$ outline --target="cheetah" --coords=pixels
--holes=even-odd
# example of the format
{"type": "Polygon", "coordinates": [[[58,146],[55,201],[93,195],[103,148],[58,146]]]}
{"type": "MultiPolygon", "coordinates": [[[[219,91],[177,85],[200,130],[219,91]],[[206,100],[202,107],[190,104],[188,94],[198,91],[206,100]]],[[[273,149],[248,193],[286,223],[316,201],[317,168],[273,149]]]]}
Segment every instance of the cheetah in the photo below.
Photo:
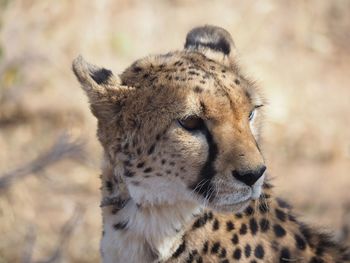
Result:
{"type": "Polygon", "coordinates": [[[308,262],[312,263],[331,262],[350,262],[350,254],[347,248],[336,242],[329,236],[304,224],[297,219],[288,203],[274,196],[272,186],[268,178],[264,159],[259,147],[264,101],[255,83],[244,76],[237,62],[237,53],[232,37],[226,30],[219,27],[207,25],[195,28],[187,34],[184,49],[161,55],[153,55],[136,61],[119,76],[115,76],[111,71],[88,63],[80,56],[73,61],[73,70],[89,100],[92,113],[98,120],[98,138],[104,150],[104,159],[102,167],[102,202],[103,230],[100,250],[103,263],[130,262],[224,262],[308,262]]]}

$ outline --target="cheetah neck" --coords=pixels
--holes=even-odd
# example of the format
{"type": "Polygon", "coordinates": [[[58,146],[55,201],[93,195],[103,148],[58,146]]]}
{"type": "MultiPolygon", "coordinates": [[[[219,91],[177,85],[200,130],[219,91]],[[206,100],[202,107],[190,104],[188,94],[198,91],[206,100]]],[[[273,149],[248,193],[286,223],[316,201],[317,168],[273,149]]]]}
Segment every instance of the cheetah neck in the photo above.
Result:
{"type": "Polygon", "coordinates": [[[104,263],[127,262],[152,262],[160,260],[163,261],[170,257],[178,246],[182,241],[182,237],[186,231],[185,227],[191,224],[195,216],[202,212],[202,208],[196,203],[183,201],[169,205],[148,205],[150,206],[139,205],[131,198],[122,182],[115,180],[114,173],[109,165],[103,170],[102,179],[102,194],[103,236],[101,243],[101,252],[104,263]]]}
{"type": "Polygon", "coordinates": [[[201,211],[199,207],[190,203],[182,203],[170,206],[161,206],[143,207],[137,206],[133,200],[129,200],[125,207],[115,214],[111,214],[110,209],[103,209],[108,211],[103,211],[104,223],[104,234],[101,245],[104,262],[152,262],[156,260],[164,260],[170,257],[180,242],[185,231],[185,226],[189,225],[195,215],[201,211]]]}

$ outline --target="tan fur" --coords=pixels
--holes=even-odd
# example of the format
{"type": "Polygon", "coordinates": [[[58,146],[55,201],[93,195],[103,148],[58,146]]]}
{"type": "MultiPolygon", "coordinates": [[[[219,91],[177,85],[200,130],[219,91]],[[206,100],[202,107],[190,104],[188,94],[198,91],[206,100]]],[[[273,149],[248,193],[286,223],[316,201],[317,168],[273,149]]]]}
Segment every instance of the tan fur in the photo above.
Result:
{"type": "Polygon", "coordinates": [[[102,204],[104,227],[104,234],[101,244],[102,262],[208,262],[309,262],[344,262],[349,259],[344,250],[323,235],[313,232],[296,220],[288,206],[271,197],[270,185],[266,184],[261,196],[264,175],[250,187],[233,176],[234,172],[243,170],[252,171],[264,165],[264,160],[258,147],[262,117],[263,100],[254,84],[242,75],[236,61],[236,52],[231,38],[225,30],[209,26],[198,30],[207,33],[199,38],[195,32],[195,45],[190,43],[186,49],[162,55],[152,56],[137,61],[117,78],[109,71],[89,64],[79,57],[73,62],[73,69],[89,98],[92,111],[98,120],[98,137],[105,151],[102,179],[102,204]],[[200,131],[188,131],[177,122],[193,115],[200,117],[206,127],[200,131]],[[255,108],[255,117],[250,122],[249,115],[255,108]]]}

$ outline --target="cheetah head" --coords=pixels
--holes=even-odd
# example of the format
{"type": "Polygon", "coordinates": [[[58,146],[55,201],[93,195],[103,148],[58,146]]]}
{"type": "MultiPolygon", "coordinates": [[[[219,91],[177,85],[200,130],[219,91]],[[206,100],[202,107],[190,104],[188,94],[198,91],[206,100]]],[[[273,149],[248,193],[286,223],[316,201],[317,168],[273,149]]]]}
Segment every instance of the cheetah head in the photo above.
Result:
{"type": "Polygon", "coordinates": [[[178,204],[182,202],[193,202],[221,211],[239,211],[245,208],[251,199],[259,198],[264,178],[265,164],[258,145],[263,101],[253,83],[241,74],[237,62],[235,46],[229,33],[224,29],[212,26],[197,27],[188,33],[184,49],[162,55],[154,55],[138,60],[123,72],[120,76],[116,76],[109,70],[89,64],[80,56],[73,63],[74,72],[88,96],[92,112],[98,119],[98,137],[104,149],[106,161],[113,167],[113,175],[116,182],[123,182],[131,198],[138,204],[144,206],[178,204]]]}

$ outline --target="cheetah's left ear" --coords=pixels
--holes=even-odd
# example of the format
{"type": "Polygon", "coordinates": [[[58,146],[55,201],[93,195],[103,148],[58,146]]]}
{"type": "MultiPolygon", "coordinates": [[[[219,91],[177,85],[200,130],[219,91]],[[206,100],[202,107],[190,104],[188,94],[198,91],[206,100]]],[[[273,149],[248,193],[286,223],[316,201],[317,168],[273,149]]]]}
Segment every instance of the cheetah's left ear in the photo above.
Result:
{"type": "Polygon", "coordinates": [[[221,63],[228,63],[235,58],[237,52],[235,46],[234,42],[229,32],[224,29],[220,27],[209,25],[204,25],[206,26],[197,27],[193,29],[187,34],[186,38],[185,49],[189,50],[193,50],[199,52],[203,54],[209,58],[221,63]]]}

